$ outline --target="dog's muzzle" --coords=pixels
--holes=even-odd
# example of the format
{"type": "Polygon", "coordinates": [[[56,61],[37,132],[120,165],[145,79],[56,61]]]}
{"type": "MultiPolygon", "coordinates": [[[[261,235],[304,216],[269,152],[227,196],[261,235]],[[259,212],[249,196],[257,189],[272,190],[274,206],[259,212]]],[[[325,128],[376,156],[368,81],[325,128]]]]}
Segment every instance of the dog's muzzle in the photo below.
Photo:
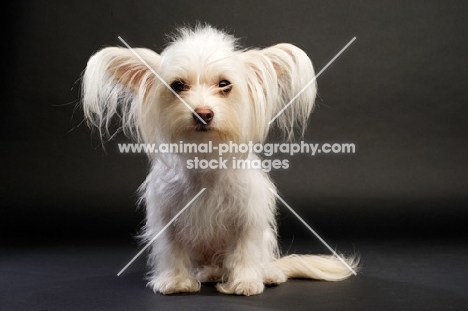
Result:
{"type": "Polygon", "coordinates": [[[196,130],[199,131],[208,131],[210,128],[209,124],[210,124],[214,117],[214,112],[210,109],[206,109],[198,108],[194,110],[193,117],[194,121],[196,125],[196,130]],[[205,123],[202,122],[204,121],[205,123]]]}

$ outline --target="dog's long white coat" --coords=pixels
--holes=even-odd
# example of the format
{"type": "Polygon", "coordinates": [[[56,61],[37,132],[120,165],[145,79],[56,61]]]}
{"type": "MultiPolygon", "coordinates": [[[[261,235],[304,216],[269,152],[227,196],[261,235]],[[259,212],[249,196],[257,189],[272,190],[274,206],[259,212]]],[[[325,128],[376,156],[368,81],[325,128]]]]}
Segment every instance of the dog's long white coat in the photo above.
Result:
{"type": "MultiPolygon", "coordinates": [[[[113,47],[102,49],[91,57],[83,77],[83,109],[89,124],[98,127],[103,137],[108,135],[112,120],[119,116],[124,132],[144,143],[201,143],[209,141],[224,143],[264,142],[269,130],[268,121],[315,76],[309,57],[300,49],[290,44],[281,44],[263,49],[243,50],[236,46],[236,41],[232,36],[208,26],[198,26],[193,29],[181,29],[161,55],[146,49],[134,49],[151,67],[151,71],[128,49],[113,47]],[[179,94],[192,109],[210,109],[214,115],[213,121],[202,131],[197,126],[190,110],[159,81],[152,69],[169,84],[174,81],[183,81],[188,88],[179,94]],[[229,80],[233,89],[228,94],[220,92],[218,84],[222,80],[229,80]]],[[[198,291],[202,282],[218,282],[217,289],[223,293],[249,295],[262,293],[265,284],[280,284],[290,278],[309,278],[332,281],[343,280],[351,275],[350,270],[333,256],[294,255],[280,257],[277,243],[276,210],[275,198],[269,188],[276,189],[266,172],[256,169],[220,169],[212,170],[188,169],[185,161],[191,157],[212,158],[210,154],[150,154],[151,170],[140,190],[142,200],[146,208],[146,223],[141,237],[147,242],[203,188],[207,189],[151,246],[149,284],[154,291],[166,294],[198,291]]],[[[295,127],[303,134],[316,97],[315,82],[275,121],[287,139],[293,139],[295,127]]],[[[233,157],[254,160],[259,156],[233,153],[223,157],[231,161],[233,157]]],[[[353,256],[344,260],[355,269],[358,263],[353,256]]]]}

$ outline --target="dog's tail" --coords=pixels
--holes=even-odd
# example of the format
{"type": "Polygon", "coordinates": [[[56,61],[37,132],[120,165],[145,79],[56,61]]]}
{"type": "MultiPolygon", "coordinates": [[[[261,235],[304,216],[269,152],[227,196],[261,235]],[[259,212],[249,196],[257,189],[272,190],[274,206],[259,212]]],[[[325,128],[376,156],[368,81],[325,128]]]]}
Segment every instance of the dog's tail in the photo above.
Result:
{"type": "Polygon", "coordinates": [[[358,271],[359,257],[355,256],[348,257],[340,256],[343,261],[332,255],[297,255],[293,254],[281,258],[272,263],[273,265],[281,270],[285,274],[287,278],[306,278],[329,281],[338,281],[346,279],[358,271]]]}

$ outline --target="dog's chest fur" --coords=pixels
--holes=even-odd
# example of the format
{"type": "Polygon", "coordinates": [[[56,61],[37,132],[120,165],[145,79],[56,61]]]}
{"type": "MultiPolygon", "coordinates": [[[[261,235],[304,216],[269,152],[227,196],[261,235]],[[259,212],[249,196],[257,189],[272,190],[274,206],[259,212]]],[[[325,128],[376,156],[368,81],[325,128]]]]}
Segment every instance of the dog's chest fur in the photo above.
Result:
{"type": "Polygon", "coordinates": [[[213,257],[220,257],[230,245],[234,244],[243,228],[247,223],[248,214],[247,205],[245,194],[247,187],[247,181],[239,176],[220,171],[215,172],[211,171],[206,173],[192,172],[187,180],[188,181],[187,188],[193,187],[193,192],[196,193],[202,187],[206,188],[205,192],[195,201],[186,210],[175,222],[175,227],[176,237],[191,249],[193,256],[202,261],[208,261],[217,260],[213,257]]]}

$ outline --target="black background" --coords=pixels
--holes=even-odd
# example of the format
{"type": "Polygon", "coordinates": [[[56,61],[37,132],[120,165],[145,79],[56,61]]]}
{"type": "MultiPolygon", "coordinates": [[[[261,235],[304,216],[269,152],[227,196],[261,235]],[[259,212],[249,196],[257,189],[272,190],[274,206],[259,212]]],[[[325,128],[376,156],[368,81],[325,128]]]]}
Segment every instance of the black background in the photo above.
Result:
{"type": "Polygon", "coordinates": [[[103,46],[122,45],[117,37],[122,36],[132,47],[149,47],[160,53],[164,45],[164,36],[178,25],[202,21],[227,30],[240,38],[244,46],[264,47],[281,42],[293,43],[308,52],[318,72],[353,36],[358,38],[318,79],[319,98],[304,140],[311,143],[349,142],[356,144],[356,154],[335,154],[279,156],[290,161],[290,169],[273,171],[272,175],[286,201],[327,236],[401,235],[420,236],[463,235],[468,190],[467,97],[467,27],[465,21],[467,6],[466,2],[410,1],[343,1],[322,3],[306,1],[205,2],[201,4],[181,1],[166,2],[108,1],[91,2],[69,1],[18,1],[9,13],[10,25],[3,45],[8,56],[3,59],[5,86],[1,126],[1,196],[3,229],[10,238],[23,236],[52,239],[87,237],[122,237],[135,233],[143,216],[135,208],[135,191],[144,179],[147,169],[145,156],[118,154],[116,142],[129,141],[124,137],[118,137],[101,148],[99,140],[83,123],[79,103],[81,74],[89,57],[103,46]]]}
{"type": "MultiPolygon", "coordinates": [[[[468,52],[466,19],[468,3],[464,1],[189,1],[109,1],[14,1],[3,11],[9,26],[3,30],[3,96],[1,117],[0,178],[1,283],[6,310],[87,309],[93,310],[142,309],[179,303],[178,308],[200,306],[269,307],[276,309],[314,306],[341,310],[353,307],[362,310],[453,308],[466,306],[466,254],[468,186],[467,58],[468,52]],[[144,259],[140,258],[122,279],[114,275],[139,249],[134,239],[143,219],[143,211],[136,208],[136,190],[144,180],[148,167],[145,156],[118,154],[117,143],[130,141],[121,135],[101,147],[99,139],[84,124],[80,105],[80,77],[90,56],[104,46],[120,45],[119,35],[132,46],[163,50],[165,35],[180,24],[206,22],[234,33],[246,47],[264,47],[282,42],[294,43],[308,53],[318,73],[353,36],[358,38],[318,79],[319,98],[304,140],[310,143],[355,143],[355,154],[278,157],[289,160],[290,168],[272,173],[281,195],[335,249],[361,252],[365,269],[359,277],[343,283],[318,283],[294,280],[249,301],[217,295],[213,287],[202,287],[201,294],[172,300],[143,290],[144,259]]],[[[292,252],[329,252],[280,204],[280,233],[283,249],[292,252]]]]}

